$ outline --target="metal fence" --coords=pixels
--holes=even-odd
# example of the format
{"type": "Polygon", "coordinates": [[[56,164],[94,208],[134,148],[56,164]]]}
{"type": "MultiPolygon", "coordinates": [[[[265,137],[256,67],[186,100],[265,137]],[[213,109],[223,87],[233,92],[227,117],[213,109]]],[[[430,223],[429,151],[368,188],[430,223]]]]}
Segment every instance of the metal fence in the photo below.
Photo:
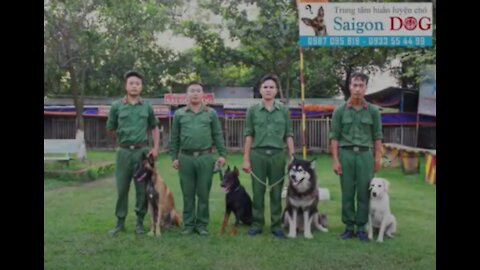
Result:
{"type": "MultiPolygon", "coordinates": [[[[329,153],[329,141],[328,137],[331,125],[331,118],[324,118],[322,119],[306,119],[306,134],[305,139],[308,152],[324,152],[329,153]]],[[[107,120],[103,118],[85,118],[85,137],[88,148],[102,148],[113,149],[115,146],[115,140],[106,134],[105,125],[107,120]]],[[[44,117],[44,139],[70,139],[75,138],[75,118],[71,117],[44,117]]],[[[232,118],[221,118],[225,139],[226,147],[228,151],[242,151],[244,143],[244,119],[232,118]]],[[[417,143],[416,126],[403,126],[388,127],[383,127],[384,138],[382,142],[389,143],[397,143],[415,147],[417,143]]],[[[435,148],[435,127],[422,127],[420,130],[420,136],[418,144],[421,147],[428,144],[429,148],[435,148]]],[[[300,152],[302,150],[301,119],[292,119],[292,127],[294,135],[294,141],[295,149],[300,152]]],[[[161,148],[164,150],[168,148],[169,137],[170,137],[169,120],[162,120],[160,123],[161,148]]]]}
{"type": "MultiPolygon", "coordinates": [[[[330,129],[331,121],[328,117],[324,119],[306,119],[306,146],[308,151],[317,152],[329,152],[328,141],[328,136],[330,129]]],[[[232,151],[241,151],[243,148],[244,139],[243,135],[244,131],[244,119],[226,118],[224,121],[224,130],[226,146],[227,150],[232,151]]],[[[296,151],[301,151],[302,147],[301,119],[292,119],[292,126],[294,137],[294,143],[296,151]]]]}
{"type": "MultiPolygon", "coordinates": [[[[84,118],[85,134],[85,140],[88,148],[113,148],[115,145],[115,139],[107,135],[105,127],[106,119],[98,118],[84,118]]],[[[61,118],[53,117],[51,118],[44,118],[44,139],[71,139],[75,138],[76,131],[75,124],[75,118],[61,118]]]]}
{"type": "Polygon", "coordinates": [[[224,127],[225,144],[228,151],[242,151],[244,144],[244,125],[245,119],[225,118],[223,127],[224,127]]]}
{"type": "Polygon", "coordinates": [[[394,143],[401,144],[407,146],[416,147],[416,142],[417,138],[416,131],[416,127],[414,126],[395,126],[393,127],[383,127],[383,131],[384,137],[383,142],[386,143],[394,143]]]}

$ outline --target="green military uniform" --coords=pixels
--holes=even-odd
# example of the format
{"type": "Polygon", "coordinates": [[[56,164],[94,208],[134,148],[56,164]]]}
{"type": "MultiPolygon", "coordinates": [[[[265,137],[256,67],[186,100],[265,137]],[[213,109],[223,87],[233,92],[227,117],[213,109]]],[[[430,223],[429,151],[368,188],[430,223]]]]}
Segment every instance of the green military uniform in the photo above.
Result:
{"type": "MultiPolygon", "coordinates": [[[[277,184],[271,189],[270,196],[271,224],[271,231],[281,230],[281,194],[285,173],[287,155],[284,150],[285,141],[288,136],[294,137],[287,107],[275,101],[271,111],[268,111],[262,103],[251,106],[247,111],[246,116],[244,136],[252,136],[252,150],[250,154],[250,160],[253,174],[259,178],[262,182],[271,185],[277,184]]],[[[253,206],[253,222],[250,228],[256,231],[261,231],[264,224],[264,197],[266,186],[259,182],[252,174],[253,206]]]]}
{"type": "Polygon", "coordinates": [[[211,150],[213,145],[218,150],[219,155],[225,157],[226,153],[221,125],[215,110],[202,104],[196,113],[188,106],[177,110],[174,115],[170,146],[170,153],[172,160],[179,160],[179,174],[181,187],[183,195],[183,215],[184,227],[187,232],[197,230],[198,232],[205,231],[209,221],[209,194],[212,183],[213,171],[215,160],[211,150]],[[198,198],[197,207],[195,205],[196,197],[198,198]]]}
{"type": "MultiPolygon", "coordinates": [[[[116,130],[117,143],[119,144],[116,157],[116,163],[115,174],[118,196],[116,204],[115,214],[119,222],[122,226],[127,215],[128,205],[128,194],[131,180],[132,180],[135,168],[141,159],[143,153],[148,152],[148,143],[147,128],[157,126],[159,121],[155,116],[152,107],[150,103],[139,98],[138,102],[133,105],[128,102],[126,97],[122,98],[124,99],[113,102],[109,114],[106,126],[107,130],[116,130]]],[[[137,216],[137,227],[143,224],[143,220],[147,210],[145,191],[145,181],[135,181],[136,197],[135,211],[137,216]]]]}
{"type": "Polygon", "coordinates": [[[357,231],[365,231],[365,226],[368,220],[369,202],[369,182],[374,176],[374,165],[373,142],[383,138],[380,114],[378,108],[363,100],[358,108],[354,108],[350,100],[335,109],[332,121],[332,129],[330,135],[330,139],[338,140],[339,150],[339,160],[342,167],[341,183],[342,197],[342,221],[346,226],[346,230],[354,230],[354,225],[357,225],[357,231]],[[357,210],[355,212],[355,192],[356,194],[357,210]]]}

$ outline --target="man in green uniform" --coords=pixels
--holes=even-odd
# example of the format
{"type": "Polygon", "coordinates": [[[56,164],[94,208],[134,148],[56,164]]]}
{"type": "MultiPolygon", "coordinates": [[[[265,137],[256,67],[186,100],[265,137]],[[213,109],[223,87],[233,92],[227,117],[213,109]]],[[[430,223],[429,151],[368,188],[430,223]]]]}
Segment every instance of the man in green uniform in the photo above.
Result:
{"type": "Polygon", "coordinates": [[[170,146],[170,153],[172,160],[172,167],[179,170],[179,175],[183,198],[183,215],[184,227],[182,234],[191,234],[196,231],[199,235],[205,236],[208,235],[207,227],[209,220],[209,194],[212,184],[213,170],[215,161],[212,150],[214,145],[220,156],[217,160],[220,166],[224,166],[226,153],[222,131],[218,117],[214,109],[208,107],[202,104],[203,90],[203,85],[199,82],[194,81],[188,84],[187,89],[187,98],[188,102],[186,107],[179,109],[174,114],[170,146]],[[198,198],[197,207],[195,207],[196,198],[198,198]]]}
{"type": "Polygon", "coordinates": [[[380,113],[378,108],[364,100],[368,80],[368,76],[362,73],[353,73],[350,78],[349,87],[351,96],[347,102],[336,108],[333,114],[332,125],[330,136],[334,172],[340,176],[342,197],[342,222],[346,225],[346,229],[341,235],[342,240],[355,237],[354,225],[357,229],[356,236],[363,241],[368,241],[368,237],[365,231],[366,224],[368,220],[369,204],[369,183],[380,167],[381,153],[381,141],[383,137],[380,113]],[[355,211],[355,200],[357,205],[357,211],[355,211]]]}
{"type": "Polygon", "coordinates": [[[279,88],[279,80],[277,76],[269,73],[260,80],[260,92],[262,96],[262,102],[252,106],[247,110],[245,124],[245,129],[244,133],[245,139],[243,165],[243,170],[248,173],[251,173],[252,180],[253,200],[253,221],[247,235],[254,236],[262,232],[264,224],[264,197],[267,186],[271,189],[270,193],[271,231],[274,236],[280,238],[284,238],[285,236],[281,228],[281,193],[285,174],[286,162],[287,157],[284,150],[285,142],[287,143],[289,156],[292,157],[294,154],[293,133],[288,108],[280,103],[275,101],[275,97],[279,88]]]}
{"type": "MultiPolygon", "coordinates": [[[[147,129],[151,127],[154,145],[149,154],[156,158],[159,147],[159,137],[158,120],[155,116],[151,104],[140,97],[142,89],[143,78],[140,73],[133,71],[128,71],[124,77],[124,86],[127,93],[125,97],[112,103],[106,126],[107,131],[116,137],[118,145],[116,160],[115,176],[118,195],[115,211],[117,219],[117,225],[108,233],[113,236],[124,230],[128,207],[128,195],[135,168],[141,159],[143,153],[148,152],[148,144],[147,129]]],[[[144,234],[143,222],[147,209],[145,193],[145,181],[134,181],[136,192],[136,201],[135,210],[137,217],[135,232],[137,234],[144,234]]]]}

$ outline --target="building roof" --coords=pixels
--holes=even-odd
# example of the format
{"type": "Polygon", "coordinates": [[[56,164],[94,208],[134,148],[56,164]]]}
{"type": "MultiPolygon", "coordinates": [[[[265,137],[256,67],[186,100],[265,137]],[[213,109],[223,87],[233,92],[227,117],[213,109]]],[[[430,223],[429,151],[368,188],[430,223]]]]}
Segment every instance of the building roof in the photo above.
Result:
{"type": "Polygon", "coordinates": [[[380,91],[369,94],[364,97],[369,102],[381,107],[398,109],[405,112],[416,112],[418,107],[418,97],[419,93],[418,89],[411,89],[395,87],[389,87],[380,91]]]}
{"type": "MultiPolygon", "coordinates": [[[[260,102],[260,99],[246,98],[215,98],[215,104],[223,104],[224,108],[244,109],[249,107],[260,102]]],[[[93,106],[109,106],[113,102],[121,98],[122,97],[84,97],[84,107],[93,106]]],[[[73,106],[74,104],[72,98],[44,98],[44,105],[49,107],[54,106],[73,106]]],[[[327,104],[340,105],[343,101],[343,99],[326,98],[327,99],[315,98],[310,99],[305,99],[305,104],[327,104]]],[[[163,98],[144,98],[150,101],[154,105],[165,105],[163,98]]],[[[301,99],[290,99],[289,107],[294,108],[300,108],[301,99]]]]}

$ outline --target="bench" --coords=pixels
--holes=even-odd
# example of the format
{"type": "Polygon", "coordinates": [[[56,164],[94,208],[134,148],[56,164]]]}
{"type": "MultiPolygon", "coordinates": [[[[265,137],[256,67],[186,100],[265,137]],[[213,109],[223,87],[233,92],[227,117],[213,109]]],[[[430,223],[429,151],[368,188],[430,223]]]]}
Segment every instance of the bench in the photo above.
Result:
{"type": "Polygon", "coordinates": [[[72,159],[69,154],[78,152],[80,147],[80,141],[73,139],[44,139],[44,161],[59,161],[68,163],[72,159]]]}
{"type": "Polygon", "coordinates": [[[402,167],[403,172],[408,174],[411,173],[419,173],[420,162],[419,157],[421,154],[435,158],[431,164],[435,167],[432,169],[436,169],[436,150],[426,149],[406,146],[398,144],[390,143],[383,143],[383,160],[387,160],[384,165],[384,167],[397,167],[398,165],[397,159],[399,160],[402,167]]]}

